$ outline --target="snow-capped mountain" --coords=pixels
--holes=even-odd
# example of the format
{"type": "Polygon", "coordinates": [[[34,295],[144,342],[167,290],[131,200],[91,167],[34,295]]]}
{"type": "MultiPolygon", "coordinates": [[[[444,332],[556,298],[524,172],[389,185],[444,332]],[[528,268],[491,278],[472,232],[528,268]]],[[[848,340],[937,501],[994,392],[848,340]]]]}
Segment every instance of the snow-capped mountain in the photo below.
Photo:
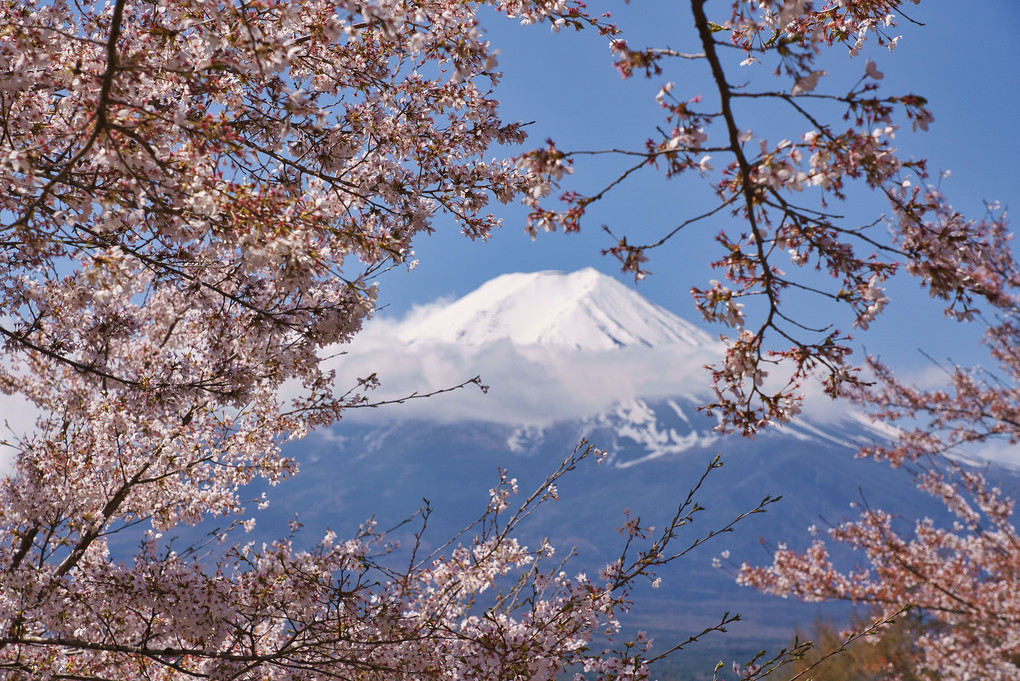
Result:
{"type": "MultiPolygon", "coordinates": [[[[338,385],[353,386],[357,378],[376,371],[383,386],[370,396],[382,401],[442,390],[478,374],[492,390],[484,397],[468,390],[444,395],[439,399],[413,401],[396,410],[360,411],[347,417],[349,421],[390,421],[394,418],[455,422],[465,420],[495,422],[525,430],[547,427],[564,420],[589,420],[627,408],[637,400],[684,399],[692,402],[680,416],[707,429],[700,441],[713,438],[715,424],[695,408],[711,400],[710,376],[705,367],[722,359],[723,344],[687,321],[642,297],[636,290],[590,267],[571,273],[548,271],[500,275],[455,301],[424,304],[400,320],[371,321],[349,352],[337,357],[338,385]]],[[[647,436],[648,459],[677,453],[693,443],[675,436],[676,429],[647,436]]],[[[790,436],[804,438],[832,438],[804,419],[786,429],[790,436]]],[[[836,415],[836,421],[848,420],[858,429],[865,421],[847,410],[836,415]]],[[[806,403],[809,413],[831,408],[825,398],[806,403]]]]}
{"type": "Polygon", "coordinates": [[[478,374],[491,389],[484,397],[473,391],[448,392],[439,399],[409,401],[399,410],[359,410],[346,416],[347,422],[386,421],[397,418],[451,422],[466,420],[494,422],[514,426],[547,426],[565,419],[585,418],[612,408],[620,400],[700,395],[699,399],[707,399],[709,378],[704,367],[722,357],[722,344],[690,323],[643,298],[631,288],[590,268],[568,274],[550,271],[501,275],[458,300],[424,303],[400,319],[386,318],[385,313],[367,323],[364,330],[349,347],[340,348],[328,367],[337,371],[337,385],[344,390],[374,371],[382,384],[370,397],[383,402],[444,390],[478,374]]]}
{"type": "Polygon", "coordinates": [[[400,329],[399,337],[409,344],[440,343],[483,345],[506,339],[517,345],[547,345],[587,350],[600,350],[632,346],[655,347],[674,345],[699,348],[714,345],[712,338],[691,324],[644,298],[635,291],[592,268],[586,268],[572,273],[553,271],[505,274],[486,283],[471,293],[423,318],[411,320],[400,329]]]}

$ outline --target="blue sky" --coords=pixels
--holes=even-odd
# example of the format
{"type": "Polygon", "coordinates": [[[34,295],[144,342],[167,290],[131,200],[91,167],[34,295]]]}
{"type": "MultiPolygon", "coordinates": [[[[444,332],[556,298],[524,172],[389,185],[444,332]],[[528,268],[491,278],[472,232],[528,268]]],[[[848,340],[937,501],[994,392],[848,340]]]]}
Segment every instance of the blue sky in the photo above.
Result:
{"type": "MultiPolygon", "coordinates": [[[[930,171],[952,170],[942,187],[955,206],[966,214],[980,218],[985,199],[1016,207],[1020,134],[1017,128],[1020,85],[1020,5],[1016,0],[989,0],[964,6],[948,0],[923,0],[920,5],[906,4],[904,8],[923,28],[902,19],[895,31],[904,37],[893,52],[877,46],[851,62],[841,49],[820,86],[845,91],[863,70],[867,56],[885,73],[881,93],[922,95],[928,99],[936,120],[927,134],[902,128],[895,142],[906,154],[928,158],[930,171]]],[[[484,18],[483,25],[499,55],[504,78],[497,92],[506,118],[531,121],[529,149],[551,136],[562,149],[639,148],[662,118],[654,97],[663,81],[674,80],[678,97],[712,93],[701,62],[668,64],[663,77],[622,80],[612,66],[607,40],[589,32],[552,34],[547,26],[523,27],[495,16],[484,18]]],[[[599,255],[611,240],[599,227],[604,223],[635,241],[649,240],[710,203],[711,191],[706,183],[691,181],[667,183],[651,172],[618,189],[593,212],[582,234],[542,234],[534,243],[523,233],[524,209],[493,205],[506,222],[488,243],[472,242],[459,235],[451,223],[439,221],[437,233],[414,243],[420,266],[411,273],[395,270],[380,279],[383,316],[400,316],[415,304],[465,294],[500,273],[546,269],[573,270],[589,265],[632,283],[632,278],[621,274],[615,260],[599,255]]],[[[976,325],[962,329],[943,320],[941,310],[908,279],[889,286],[892,301],[885,316],[858,339],[868,349],[905,368],[922,369],[929,363],[916,349],[963,363],[981,362],[976,325]]],[[[688,290],[719,276],[704,265],[714,255],[712,237],[721,225],[715,223],[655,251],[650,266],[653,275],[636,286],[643,295],[692,321],[698,321],[688,290]]],[[[636,0],[589,5],[594,11],[610,11],[632,46],[669,46],[682,51],[697,51],[686,3],[669,0],[636,0]]],[[[744,111],[746,125],[774,141],[801,134],[807,129],[764,109],[744,111]]],[[[570,187],[583,191],[609,179],[610,168],[579,164],[570,187]]],[[[865,196],[844,210],[864,223],[884,211],[883,201],[865,196]]],[[[732,79],[745,76],[754,85],[768,80],[769,67],[748,67],[738,72],[734,53],[732,79]]],[[[713,2],[707,8],[724,13],[729,3],[713,2]]],[[[837,314],[822,306],[817,314],[837,314]]]]}

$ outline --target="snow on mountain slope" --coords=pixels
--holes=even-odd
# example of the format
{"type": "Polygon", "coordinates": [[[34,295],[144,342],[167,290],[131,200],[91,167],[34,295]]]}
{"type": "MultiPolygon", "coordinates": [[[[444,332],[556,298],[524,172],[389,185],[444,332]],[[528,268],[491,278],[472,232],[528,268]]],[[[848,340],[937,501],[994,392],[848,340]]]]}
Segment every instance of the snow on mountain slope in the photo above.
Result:
{"type": "Polygon", "coordinates": [[[676,400],[667,400],[664,406],[669,408],[658,414],[656,408],[645,401],[640,399],[621,402],[611,413],[602,416],[600,425],[611,428],[618,439],[631,441],[631,449],[638,451],[637,456],[626,459],[614,455],[613,463],[621,469],[665,456],[684,454],[689,451],[706,448],[715,444],[720,436],[711,429],[716,423],[698,414],[696,424],[692,423],[676,400]]]}
{"type": "Polygon", "coordinates": [[[464,297],[426,316],[413,316],[400,326],[399,338],[413,345],[435,343],[463,344],[481,346],[500,340],[509,340],[516,345],[543,345],[574,348],[580,350],[607,350],[616,347],[656,347],[677,345],[698,348],[710,347],[715,343],[710,336],[610,277],[589,267],[572,273],[549,271],[507,274],[497,277],[464,297]]]}
{"type": "MultiPolygon", "coordinates": [[[[706,416],[695,400],[674,397],[665,399],[623,399],[602,412],[580,420],[576,427],[577,437],[595,438],[610,452],[610,459],[614,467],[627,468],[658,459],[668,459],[716,449],[737,438],[727,438],[715,430],[718,420],[706,416]]],[[[886,426],[876,424],[848,409],[846,413],[835,419],[813,420],[808,416],[762,434],[762,439],[851,452],[863,445],[887,440],[895,431],[886,426]]],[[[533,450],[549,437],[549,428],[522,427],[515,430],[507,440],[508,449],[521,455],[533,450]]]]}

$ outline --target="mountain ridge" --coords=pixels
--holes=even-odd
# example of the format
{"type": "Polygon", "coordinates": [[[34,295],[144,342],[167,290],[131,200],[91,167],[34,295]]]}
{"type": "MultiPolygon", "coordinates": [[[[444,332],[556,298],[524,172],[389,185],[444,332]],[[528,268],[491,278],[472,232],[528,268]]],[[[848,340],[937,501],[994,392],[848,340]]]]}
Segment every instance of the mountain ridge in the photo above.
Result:
{"type": "MultiPolygon", "coordinates": [[[[697,402],[682,397],[659,400],[634,400],[600,414],[539,427],[477,422],[443,423],[411,420],[383,424],[338,426],[291,448],[303,469],[295,480],[272,491],[275,498],[267,511],[281,532],[297,507],[312,539],[328,526],[343,534],[372,514],[385,526],[397,525],[427,498],[433,511],[424,547],[462,529],[464,520],[478,516],[500,469],[518,480],[524,496],[545,478],[584,436],[610,456],[602,467],[590,460],[558,482],[558,500],[543,506],[521,530],[520,540],[529,546],[547,536],[561,552],[577,551],[571,569],[594,572],[614,557],[626,508],[653,526],[665,521],[718,454],[724,467],[711,473],[696,498],[703,510],[686,541],[723,526],[767,495],[784,497],[765,514],[753,516],[661,573],[663,586],[654,592],[637,591],[634,596],[636,619],[629,623],[650,630],[660,641],[680,640],[714,622],[724,609],[742,613],[745,622],[711,648],[721,655],[743,656],[766,646],[782,646],[795,627],[806,625],[817,615],[840,618],[848,612],[844,604],[817,605],[774,599],[736,585],[730,572],[713,568],[713,559],[725,551],[735,562],[767,563],[770,547],[786,541],[794,549],[806,549],[812,538],[805,530],[855,514],[850,505],[862,501],[905,518],[927,515],[941,519],[939,502],[915,490],[909,472],[854,458],[855,448],[877,436],[847,421],[771,430],[752,441],[713,432],[714,420],[697,413],[697,402]]],[[[850,554],[836,546],[834,561],[851,560],[850,554]]],[[[394,538],[409,543],[411,534],[394,538]]]]}

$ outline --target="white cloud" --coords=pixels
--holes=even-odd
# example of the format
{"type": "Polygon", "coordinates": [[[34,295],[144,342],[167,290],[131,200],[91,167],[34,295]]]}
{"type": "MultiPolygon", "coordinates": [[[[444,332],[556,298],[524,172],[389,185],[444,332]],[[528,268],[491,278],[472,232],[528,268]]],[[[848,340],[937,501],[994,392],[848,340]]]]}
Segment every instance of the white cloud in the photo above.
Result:
{"type": "Polygon", "coordinates": [[[478,374],[490,390],[484,395],[474,387],[451,393],[377,409],[348,410],[343,418],[355,421],[420,418],[449,423],[466,419],[526,425],[546,425],[556,421],[592,415],[624,399],[698,395],[707,400],[710,377],[704,365],[718,358],[718,348],[693,348],[684,346],[628,347],[602,351],[583,351],[547,345],[516,345],[506,339],[482,346],[416,343],[410,346],[399,339],[399,329],[429,314],[437,305],[414,309],[402,322],[384,318],[372,319],[344,354],[326,362],[337,371],[339,391],[354,385],[358,379],[376,372],[382,386],[370,396],[378,400],[390,400],[416,392],[420,394],[453,386],[478,374]]]}

